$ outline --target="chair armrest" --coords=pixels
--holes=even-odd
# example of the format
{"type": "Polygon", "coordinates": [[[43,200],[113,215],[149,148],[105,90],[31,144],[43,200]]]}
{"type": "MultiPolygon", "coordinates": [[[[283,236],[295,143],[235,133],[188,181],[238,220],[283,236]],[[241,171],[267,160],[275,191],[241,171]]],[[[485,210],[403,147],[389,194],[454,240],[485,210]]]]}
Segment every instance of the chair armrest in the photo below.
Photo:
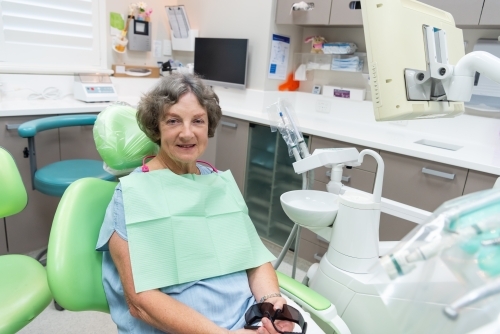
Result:
{"type": "Polygon", "coordinates": [[[18,129],[18,133],[21,137],[26,138],[33,137],[39,132],[43,131],[62,127],[66,127],[88,125],[93,125],[98,115],[86,114],[76,114],[74,115],[68,115],[48,117],[41,118],[26,122],[20,125],[18,129]]]}
{"type": "Polygon", "coordinates": [[[335,331],[335,333],[342,334],[350,334],[351,332],[345,323],[337,313],[335,306],[327,299],[315,291],[292,278],[283,274],[276,270],[281,292],[297,303],[306,311],[314,315],[335,331]]]}

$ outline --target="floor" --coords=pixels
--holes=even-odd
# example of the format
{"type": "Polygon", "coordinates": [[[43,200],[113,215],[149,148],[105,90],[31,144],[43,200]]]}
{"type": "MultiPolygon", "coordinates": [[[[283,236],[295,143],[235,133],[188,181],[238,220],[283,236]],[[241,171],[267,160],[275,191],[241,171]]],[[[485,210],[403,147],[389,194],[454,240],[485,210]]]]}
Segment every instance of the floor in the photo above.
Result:
{"type": "MultiPolygon", "coordinates": [[[[52,302],[44,311],[27,326],[17,333],[24,334],[72,334],[117,333],[117,330],[109,315],[101,312],[85,312],[57,311],[54,307],[52,302]]],[[[292,270],[293,252],[288,252],[278,270],[291,277],[292,270]]],[[[311,263],[299,258],[297,264],[296,279],[301,282],[305,274],[311,263]]],[[[282,248],[274,244],[263,240],[266,247],[276,256],[278,256],[282,248]]],[[[36,254],[39,252],[32,252],[36,254]]]]}

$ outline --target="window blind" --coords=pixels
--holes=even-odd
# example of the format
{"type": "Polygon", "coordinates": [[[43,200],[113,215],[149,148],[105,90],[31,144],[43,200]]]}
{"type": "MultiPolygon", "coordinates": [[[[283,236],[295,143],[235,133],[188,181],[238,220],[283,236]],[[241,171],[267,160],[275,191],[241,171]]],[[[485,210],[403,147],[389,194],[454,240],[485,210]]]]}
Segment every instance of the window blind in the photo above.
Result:
{"type": "Polygon", "coordinates": [[[106,53],[101,50],[106,35],[100,32],[105,26],[103,7],[99,5],[99,0],[0,0],[0,66],[4,67],[10,64],[14,66],[27,66],[41,69],[45,66],[52,68],[106,68],[105,57],[106,53]]]}

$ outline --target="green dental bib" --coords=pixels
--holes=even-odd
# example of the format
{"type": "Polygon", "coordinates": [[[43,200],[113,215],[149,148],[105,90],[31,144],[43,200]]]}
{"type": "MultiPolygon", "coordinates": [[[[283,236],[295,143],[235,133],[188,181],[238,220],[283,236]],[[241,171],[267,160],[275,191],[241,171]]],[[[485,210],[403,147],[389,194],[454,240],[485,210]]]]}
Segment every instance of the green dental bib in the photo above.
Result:
{"type": "Polygon", "coordinates": [[[196,175],[192,174],[178,175],[165,169],[144,173],[134,173],[121,179],[125,216],[132,270],[136,292],[144,291],[223,275],[259,266],[275,258],[262,243],[248,215],[248,209],[230,171],[205,175],[196,175]]]}

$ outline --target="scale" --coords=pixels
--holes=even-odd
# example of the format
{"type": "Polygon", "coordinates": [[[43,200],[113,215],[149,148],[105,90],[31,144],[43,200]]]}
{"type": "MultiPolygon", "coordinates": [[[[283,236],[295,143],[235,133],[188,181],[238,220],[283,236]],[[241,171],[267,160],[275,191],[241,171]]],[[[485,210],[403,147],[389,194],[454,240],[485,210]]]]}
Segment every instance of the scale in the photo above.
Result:
{"type": "Polygon", "coordinates": [[[117,101],[118,96],[109,75],[103,74],[75,74],[74,87],[74,98],[84,102],[102,102],[117,101]]]}

